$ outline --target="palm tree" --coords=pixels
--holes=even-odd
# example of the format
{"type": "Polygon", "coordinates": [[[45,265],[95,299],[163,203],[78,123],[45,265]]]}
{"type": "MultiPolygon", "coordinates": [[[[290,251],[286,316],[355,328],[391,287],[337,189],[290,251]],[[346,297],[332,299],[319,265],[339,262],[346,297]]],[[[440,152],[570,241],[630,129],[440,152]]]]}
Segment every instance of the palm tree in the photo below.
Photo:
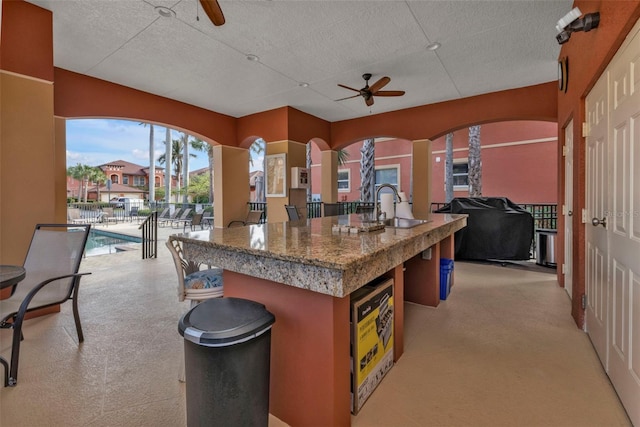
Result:
{"type": "Polygon", "coordinates": [[[453,133],[448,133],[445,138],[446,149],[445,168],[445,202],[448,203],[453,199],[453,139],[453,133]]]}
{"type": "Polygon", "coordinates": [[[78,201],[82,202],[82,195],[84,195],[84,201],[87,202],[87,191],[89,176],[94,168],[94,167],[89,166],[78,163],[76,166],[69,167],[67,170],[67,175],[72,177],[80,182],[80,185],[78,195],[78,201]]]}
{"type": "MultiPolygon", "coordinates": [[[[167,126],[165,134],[165,159],[167,164],[171,165],[173,161],[172,158],[172,148],[170,143],[171,139],[171,131],[167,126]]],[[[169,203],[171,193],[172,181],[172,176],[171,172],[170,167],[165,167],[165,195],[164,200],[169,203]]]]}
{"type": "Polygon", "coordinates": [[[100,194],[100,186],[106,182],[107,178],[106,174],[98,167],[94,167],[89,171],[88,180],[96,184],[97,197],[97,201],[101,201],[100,194]]]}
{"type": "Polygon", "coordinates": [[[349,152],[345,149],[341,149],[337,151],[337,162],[338,166],[342,166],[345,165],[348,160],[349,156],[349,152]]]}
{"type": "Polygon", "coordinates": [[[149,136],[149,195],[149,201],[151,202],[155,200],[155,157],[154,134],[154,125],[150,123],[141,123],[139,124],[145,126],[149,125],[150,129],[149,136]]]}
{"type": "Polygon", "coordinates": [[[361,194],[360,199],[364,202],[374,202],[375,192],[375,151],[374,138],[364,140],[361,150],[362,155],[361,159],[360,166],[361,185],[360,192],[361,194]]]}
{"type": "MultiPolygon", "coordinates": [[[[183,148],[185,137],[180,137],[182,138],[172,140],[171,160],[173,158],[173,164],[174,172],[177,177],[178,181],[178,187],[179,191],[182,191],[183,183],[181,180],[181,177],[183,173],[183,163],[184,157],[183,152],[184,152],[183,148]]],[[[162,154],[158,159],[159,164],[165,164],[166,154],[162,154]]],[[[189,157],[197,157],[193,154],[189,154],[189,157]]],[[[170,170],[171,165],[167,165],[167,169],[170,170]]],[[[178,197],[176,194],[176,201],[178,197]]]]}
{"type": "Polygon", "coordinates": [[[468,169],[469,191],[470,197],[482,197],[482,171],[481,152],[480,125],[469,127],[469,142],[468,169]]]}
{"type": "Polygon", "coordinates": [[[208,172],[209,188],[209,192],[208,197],[209,203],[213,203],[213,194],[214,172],[214,164],[213,145],[206,143],[206,147],[205,150],[207,154],[208,160],[208,172]]]}
{"type": "Polygon", "coordinates": [[[311,202],[312,200],[312,186],[311,177],[312,155],[311,157],[312,151],[312,143],[311,141],[306,144],[306,167],[309,172],[308,177],[309,183],[308,181],[307,194],[307,202],[311,202]]]}
{"type": "Polygon", "coordinates": [[[77,198],[78,201],[81,201],[82,175],[81,177],[80,166],[79,162],[76,166],[71,166],[67,168],[67,176],[69,176],[75,179],[75,180],[79,181],[79,185],[78,189],[77,198]]]}

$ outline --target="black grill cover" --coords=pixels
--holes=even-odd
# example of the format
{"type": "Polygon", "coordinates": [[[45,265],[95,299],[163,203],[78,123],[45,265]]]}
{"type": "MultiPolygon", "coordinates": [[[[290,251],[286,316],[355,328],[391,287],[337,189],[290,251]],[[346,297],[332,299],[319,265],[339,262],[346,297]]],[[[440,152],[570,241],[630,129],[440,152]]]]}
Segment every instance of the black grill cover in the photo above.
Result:
{"type": "Polygon", "coordinates": [[[490,259],[505,260],[530,260],[530,251],[533,238],[534,222],[531,214],[505,197],[488,197],[486,198],[455,198],[448,204],[435,212],[442,213],[453,213],[468,214],[467,227],[455,232],[455,259],[484,260],[490,259]]]}

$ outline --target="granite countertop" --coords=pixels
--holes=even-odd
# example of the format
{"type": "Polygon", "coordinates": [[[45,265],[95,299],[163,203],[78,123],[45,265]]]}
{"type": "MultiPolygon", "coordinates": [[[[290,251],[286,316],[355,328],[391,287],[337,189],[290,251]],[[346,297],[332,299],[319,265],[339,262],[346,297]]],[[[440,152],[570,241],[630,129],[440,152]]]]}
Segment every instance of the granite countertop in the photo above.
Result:
{"type": "Polygon", "coordinates": [[[345,296],[465,226],[467,215],[447,214],[431,214],[429,222],[408,229],[390,228],[376,231],[353,233],[336,231],[334,225],[357,227],[364,226],[362,215],[345,215],[230,228],[219,228],[175,235],[184,243],[185,256],[190,259],[240,273],[338,297],[345,296]]]}

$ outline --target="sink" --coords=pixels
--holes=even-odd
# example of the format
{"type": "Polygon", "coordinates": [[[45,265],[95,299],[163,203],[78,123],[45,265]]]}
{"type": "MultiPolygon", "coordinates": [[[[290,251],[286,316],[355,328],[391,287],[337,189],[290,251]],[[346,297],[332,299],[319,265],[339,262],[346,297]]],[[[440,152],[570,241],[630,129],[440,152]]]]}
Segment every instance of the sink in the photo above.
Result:
{"type": "Polygon", "coordinates": [[[405,229],[414,227],[428,222],[431,220],[417,219],[413,219],[405,218],[396,217],[390,218],[385,220],[384,223],[386,227],[394,228],[398,228],[405,229]]]}

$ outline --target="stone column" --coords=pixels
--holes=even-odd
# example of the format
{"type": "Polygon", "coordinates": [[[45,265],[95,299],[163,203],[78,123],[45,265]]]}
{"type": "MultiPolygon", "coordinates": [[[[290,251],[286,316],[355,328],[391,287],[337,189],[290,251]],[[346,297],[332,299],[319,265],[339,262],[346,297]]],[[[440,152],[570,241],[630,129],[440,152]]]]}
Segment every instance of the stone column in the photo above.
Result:
{"type": "Polygon", "coordinates": [[[0,259],[6,264],[21,264],[24,260],[34,228],[37,223],[66,222],[66,181],[61,174],[65,172],[65,140],[56,141],[57,132],[54,124],[53,53],[52,15],[50,11],[23,1],[3,1],[2,6],[1,23],[3,42],[11,39],[11,43],[2,43],[0,78],[0,123],[0,183],[0,259]]]}
{"type": "Polygon", "coordinates": [[[231,221],[245,219],[248,211],[247,203],[250,197],[249,178],[249,153],[246,149],[221,145],[213,146],[214,168],[214,226],[218,228],[226,228],[231,221]]]}
{"type": "Polygon", "coordinates": [[[326,150],[321,152],[321,201],[327,203],[336,203],[338,200],[337,177],[338,163],[337,151],[326,150]]]}
{"type": "Polygon", "coordinates": [[[413,141],[412,158],[412,168],[413,190],[412,198],[413,202],[412,210],[414,215],[418,218],[425,218],[430,214],[431,196],[432,166],[432,145],[430,140],[417,140],[413,141]]]}
{"type": "MultiPolygon", "coordinates": [[[[286,140],[285,141],[267,142],[266,147],[266,155],[282,154],[286,154],[285,170],[285,195],[281,197],[267,197],[267,216],[268,222],[277,222],[288,221],[288,216],[284,206],[290,204],[296,205],[305,218],[307,213],[306,206],[306,189],[291,189],[291,167],[306,167],[306,144],[294,141],[286,140]]],[[[268,169],[265,173],[265,188],[268,188],[270,180],[268,169]]]]}

